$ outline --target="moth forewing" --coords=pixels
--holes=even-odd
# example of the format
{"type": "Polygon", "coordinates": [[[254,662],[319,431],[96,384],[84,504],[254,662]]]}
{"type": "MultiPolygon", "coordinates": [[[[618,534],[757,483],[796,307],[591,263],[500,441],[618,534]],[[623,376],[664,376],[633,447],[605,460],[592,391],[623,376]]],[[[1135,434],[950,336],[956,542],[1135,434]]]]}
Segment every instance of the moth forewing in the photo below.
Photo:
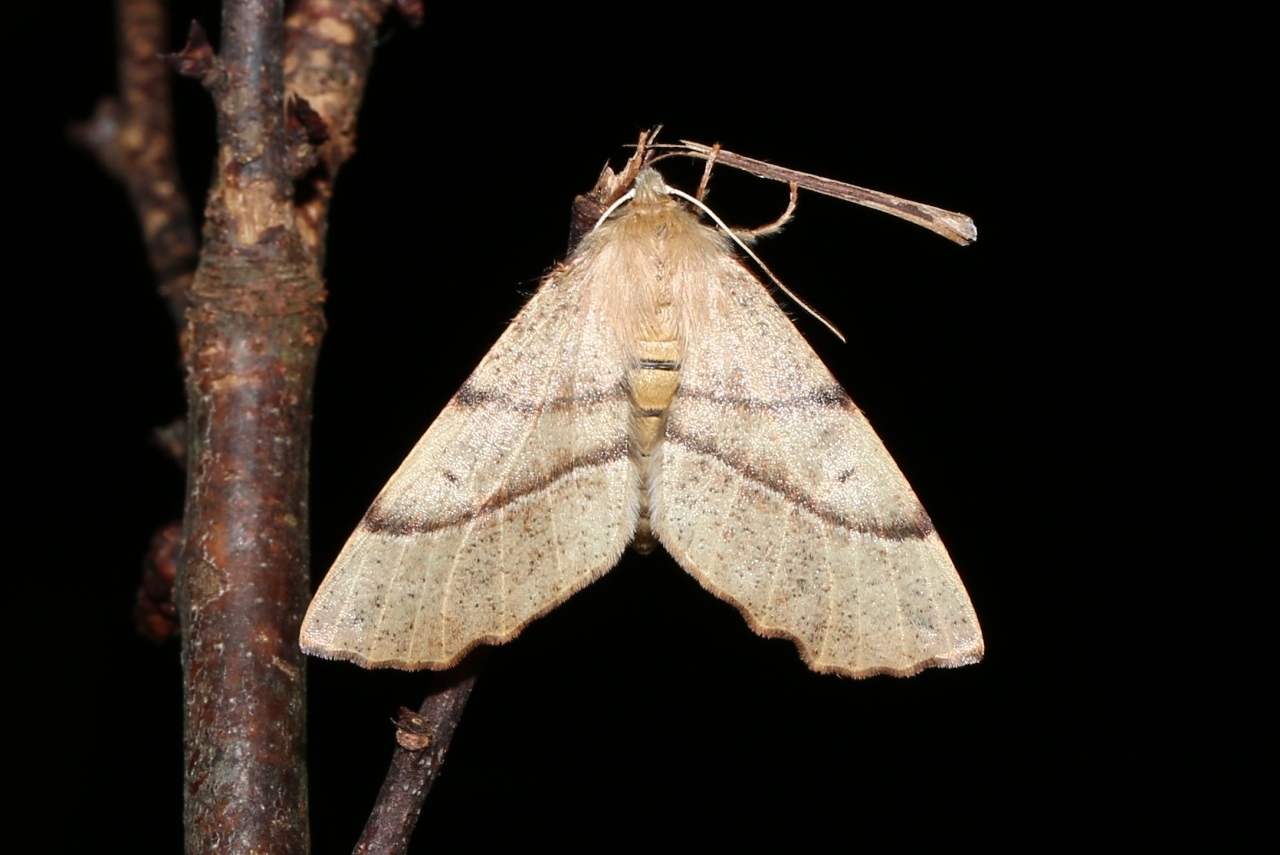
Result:
{"type": "Polygon", "coordinates": [[[792,638],[812,669],[859,677],[973,663],[983,655],[980,629],[965,590],[926,513],[867,421],[720,231],[703,223],[637,155],[619,175],[604,173],[594,201],[610,212],[546,279],[384,488],[325,578],[303,624],[302,647],[312,654],[407,669],[448,667],[478,643],[500,643],[615,565],[629,542],[643,553],[659,542],[710,591],[735,605],[759,634],[792,638]]]}

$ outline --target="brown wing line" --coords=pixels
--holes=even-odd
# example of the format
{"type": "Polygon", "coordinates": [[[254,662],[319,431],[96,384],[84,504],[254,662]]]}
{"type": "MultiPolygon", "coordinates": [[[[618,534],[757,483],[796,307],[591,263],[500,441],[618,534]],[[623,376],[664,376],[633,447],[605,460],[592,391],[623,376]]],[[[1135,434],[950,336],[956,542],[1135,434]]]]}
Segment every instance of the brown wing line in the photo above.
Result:
{"type": "Polygon", "coordinates": [[[500,510],[525,496],[545,490],[577,471],[607,465],[629,455],[629,443],[621,442],[578,456],[547,471],[492,494],[481,504],[466,512],[425,522],[417,521],[398,513],[385,511],[379,502],[375,502],[360,525],[362,531],[397,536],[411,536],[428,533],[452,527],[500,510]]]}
{"type": "Polygon", "coordinates": [[[582,395],[565,395],[545,400],[522,400],[505,393],[477,388],[468,380],[459,390],[450,403],[465,409],[493,406],[516,412],[541,414],[564,411],[573,411],[581,407],[625,399],[628,393],[619,386],[606,390],[597,391],[582,395]]]}
{"type": "Polygon", "coordinates": [[[669,423],[665,439],[694,453],[712,458],[744,479],[778,495],[788,502],[835,526],[858,533],[871,534],[889,540],[923,539],[934,533],[934,526],[922,507],[917,506],[915,515],[885,524],[855,520],[822,507],[807,494],[787,482],[778,474],[759,470],[738,456],[724,453],[711,442],[684,434],[669,423]]]}
{"type": "Polygon", "coordinates": [[[698,400],[714,404],[727,406],[740,410],[762,410],[774,412],[795,409],[811,409],[815,407],[858,410],[843,387],[833,384],[823,387],[817,387],[787,398],[766,400],[743,397],[733,397],[696,389],[680,388],[679,397],[686,400],[698,400]]]}
{"type": "MultiPolygon", "coordinates": [[[[621,386],[605,391],[597,391],[585,395],[559,396],[544,402],[521,400],[504,393],[475,388],[468,380],[459,390],[450,404],[465,408],[477,408],[487,406],[496,406],[516,412],[546,413],[560,411],[572,411],[580,407],[624,399],[630,396],[621,386]]],[[[768,401],[748,398],[733,398],[710,392],[681,389],[681,398],[700,400],[715,404],[731,405],[740,409],[780,411],[788,409],[817,407],[856,408],[845,390],[836,385],[807,391],[789,398],[768,401]]],[[[637,367],[654,367],[642,362],[637,362],[637,367]]]]}

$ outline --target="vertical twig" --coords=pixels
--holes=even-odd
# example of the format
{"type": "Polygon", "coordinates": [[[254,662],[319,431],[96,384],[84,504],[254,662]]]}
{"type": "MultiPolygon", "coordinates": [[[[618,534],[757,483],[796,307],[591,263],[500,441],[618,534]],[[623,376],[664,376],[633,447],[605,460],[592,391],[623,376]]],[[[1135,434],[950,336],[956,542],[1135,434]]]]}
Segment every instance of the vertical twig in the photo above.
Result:
{"type": "Polygon", "coordinates": [[[285,138],[282,0],[227,0],[223,11],[222,54],[202,76],[215,98],[219,147],[217,172],[207,205],[203,247],[187,310],[188,486],[184,524],[184,551],[177,591],[185,687],[186,795],[185,827],[187,852],[307,852],[309,845],[305,752],[304,660],[297,643],[298,628],[309,595],[307,477],[312,380],[323,330],[323,290],[318,268],[300,238],[292,206],[293,189],[285,138]]]}
{"type": "Polygon", "coordinates": [[[422,19],[418,0],[298,0],[289,21],[287,47],[281,0],[227,0],[223,14],[222,55],[216,58],[197,25],[185,51],[169,60],[178,71],[201,80],[214,97],[218,120],[218,168],[206,211],[204,243],[193,281],[196,243],[175,163],[167,72],[160,58],[167,38],[163,0],[118,0],[121,97],[102,99],[92,119],[72,131],[128,189],[145,234],[150,260],[176,321],[183,322],[190,428],[187,432],[188,489],[178,596],[186,696],[186,835],[188,852],[305,852],[309,847],[306,788],[303,659],[297,645],[297,630],[309,594],[306,497],[312,379],[323,326],[323,246],[333,182],[339,168],[354,152],[355,117],[371,63],[377,25],[393,4],[414,25],[422,19]],[[294,97],[285,102],[285,66],[294,97]]]}
{"type": "Polygon", "coordinates": [[[398,855],[405,852],[426,798],[439,773],[454,732],[488,652],[488,648],[479,648],[454,668],[441,673],[417,713],[402,708],[397,724],[397,746],[388,772],[361,837],[353,851],[357,855],[398,855]]]}
{"type": "MultiPolygon", "coordinates": [[[[328,212],[339,167],[354,154],[357,114],[372,62],[377,27],[392,6],[393,0],[302,0],[292,5],[286,24],[286,85],[291,97],[291,131],[294,138],[311,134],[295,166],[301,182],[297,198],[297,211],[301,236],[319,264],[323,267],[328,212]]],[[[421,21],[421,10],[405,9],[405,0],[400,1],[401,12],[415,25],[421,21]]]]}
{"type": "Polygon", "coordinates": [[[186,691],[188,851],[303,852],[308,848],[303,661],[296,639],[308,596],[307,473],[312,381],[323,328],[323,243],[333,179],[353,150],[355,117],[371,62],[376,26],[391,4],[386,0],[304,0],[296,4],[288,24],[288,56],[281,0],[227,0],[223,15],[222,55],[211,64],[194,51],[192,68],[214,95],[218,118],[219,170],[208,202],[203,250],[188,309],[189,474],[183,571],[179,595],[186,691]],[[293,94],[285,101],[285,67],[293,94]]]}
{"type": "Polygon", "coordinates": [[[169,74],[161,55],[167,50],[167,24],[164,0],[116,0],[119,96],[101,98],[90,121],[72,127],[72,136],[92,152],[106,171],[124,184],[141,225],[151,267],[176,323],[182,324],[186,293],[196,261],[196,239],[188,203],[179,180],[174,147],[169,74]]]}

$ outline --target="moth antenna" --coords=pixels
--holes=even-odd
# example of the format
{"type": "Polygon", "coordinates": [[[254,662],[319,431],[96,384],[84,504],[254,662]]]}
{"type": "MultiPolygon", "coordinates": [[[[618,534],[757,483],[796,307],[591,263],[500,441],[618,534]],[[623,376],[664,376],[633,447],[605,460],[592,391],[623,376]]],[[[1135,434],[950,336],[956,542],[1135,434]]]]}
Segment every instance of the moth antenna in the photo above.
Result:
{"type": "MultiPolygon", "coordinates": [[[[786,286],[733,230],[706,205],[692,196],[664,183],[663,188],[665,192],[683,199],[693,204],[707,214],[769,277],[773,283],[793,301],[825,326],[843,343],[847,343],[847,339],[836,326],[795,294],[786,286]]],[[[620,203],[634,194],[634,190],[614,205],[620,203]]]]}
{"type": "MultiPolygon", "coordinates": [[[[681,146],[687,147],[690,143],[682,143],[681,145],[669,144],[654,145],[653,148],[661,148],[678,149],[650,158],[649,165],[666,158],[681,156],[691,156],[706,160],[704,170],[695,195],[699,201],[704,201],[707,196],[709,182],[713,168],[721,150],[721,145],[717,143],[704,151],[690,152],[681,146]]],[[[772,223],[752,229],[734,229],[733,232],[748,241],[780,231],[791,219],[797,206],[799,185],[794,181],[789,181],[790,195],[788,206],[780,217],[772,223]]]]}
{"type": "Polygon", "coordinates": [[[598,229],[601,224],[610,217],[611,214],[623,204],[629,201],[635,197],[636,193],[635,189],[633,188],[610,205],[599,218],[592,230],[598,229]]]}
{"type": "Polygon", "coordinates": [[[757,238],[776,233],[782,229],[792,218],[798,202],[798,186],[796,182],[789,182],[790,194],[788,206],[779,218],[772,223],[752,229],[743,229],[737,231],[745,240],[752,241],[757,238]]]}

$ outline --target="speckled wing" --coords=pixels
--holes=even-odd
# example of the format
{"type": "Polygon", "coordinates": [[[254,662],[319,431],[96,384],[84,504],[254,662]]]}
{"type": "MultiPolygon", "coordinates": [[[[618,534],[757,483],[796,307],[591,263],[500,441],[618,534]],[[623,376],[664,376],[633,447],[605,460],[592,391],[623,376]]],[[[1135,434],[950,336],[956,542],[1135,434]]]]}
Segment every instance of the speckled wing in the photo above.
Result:
{"type": "Polygon", "coordinates": [[[979,661],[984,650],[979,626],[965,589],[925,511],[870,425],[764,288],[749,272],[726,254],[722,273],[708,283],[708,304],[697,333],[688,337],[662,450],[661,477],[654,489],[654,532],[675,559],[713,593],[737,606],[758,634],[792,638],[812,669],[858,677],[879,674],[909,675],[929,666],[956,666],[979,661]]]}
{"type": "Polygon", "coordinates": [[[523,627],[614,566],[636,526],[638,479],[628,446],[629,403],[621,381],[626,361],[583,262],[572,258],[548,278],[442,412],[380,494],[326,576],[305,619],[301,637],[306,653],[351,660],[369,667],[445,668],[477,644],[508,641],[523,627]]]}

